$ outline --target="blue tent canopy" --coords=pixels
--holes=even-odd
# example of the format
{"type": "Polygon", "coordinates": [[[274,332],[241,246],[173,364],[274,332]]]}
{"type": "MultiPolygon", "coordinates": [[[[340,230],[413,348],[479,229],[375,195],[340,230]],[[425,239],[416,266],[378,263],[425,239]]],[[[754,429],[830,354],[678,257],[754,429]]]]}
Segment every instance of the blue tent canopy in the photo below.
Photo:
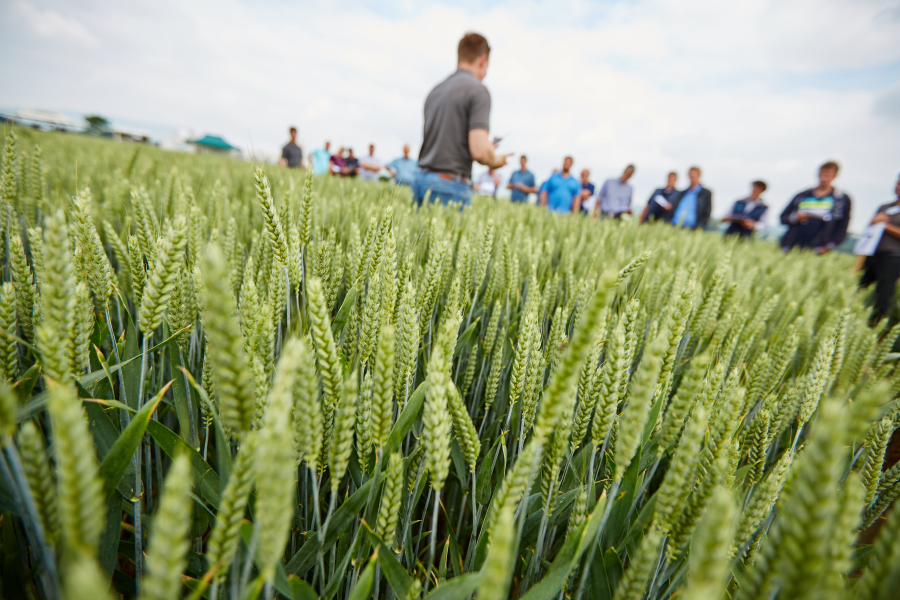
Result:
{"type": "Polygon", "coordinates": [[[204,137],[194,140],[189,141],[189,143],[222,150],[237,150],[239,149],[226,142],[222,137],[206,135],[204,137]]]}

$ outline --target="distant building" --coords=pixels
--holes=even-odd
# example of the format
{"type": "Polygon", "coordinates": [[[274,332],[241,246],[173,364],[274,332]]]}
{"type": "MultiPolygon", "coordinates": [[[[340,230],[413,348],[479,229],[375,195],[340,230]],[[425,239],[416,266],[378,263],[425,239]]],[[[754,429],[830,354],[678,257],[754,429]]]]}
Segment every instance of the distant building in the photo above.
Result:
{"type": "Polygon", "coordinates": [[[222,138],[217,136],[206,135],[201,138],[187,141],[194,146],[195,150],[198,154],[203,153],[236,156],[240,154],[239,148],[232,146],[222,138]]]}
{"type": "Polygon", "coordinates": [[[103,133],[103,136],[118,141],[140,143],[149,143],[151,142],[149,133],[135,129],[112,126],[108,131],[103,133]]]}
{"type": "Polygon", "coordinates": [[[42,129],[62,131],[81,131],[85,129],[83,125],[80,125],[70,118],[61,113],[27,108],[17,110],[13,115],[4,115],[4,120],[23,125],[42,129]]]}

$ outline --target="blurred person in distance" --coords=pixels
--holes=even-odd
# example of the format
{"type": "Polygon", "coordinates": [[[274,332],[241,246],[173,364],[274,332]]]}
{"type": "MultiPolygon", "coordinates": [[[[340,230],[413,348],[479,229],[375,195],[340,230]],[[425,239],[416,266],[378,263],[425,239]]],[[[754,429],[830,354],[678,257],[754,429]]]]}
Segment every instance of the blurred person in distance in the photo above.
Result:
{"type": "Polygon", "coordinates": [[[789,228],[782,238],[781,247],[785,253],[794,248],[809,248],[822,255],[838,246],[845,239],[850,219],[852,202],[849,196],[835,187],[833,183],[839,173],[839,165],[833,161],[828,161],[819,168],[819,185],[801,192],[796,195],[782,213],[779,220],[789,228]]]}
{"type": "Polygon", "coordinates": [[[330,169],[331,154],[329,141],[325,141],[324,146],[325,147],[314,150],[310,153],[311,163],[311,167],[314,174],[326,174],[330,169]]]}
{"type": "Polygon", "coordinates": [[[377,181],[379,172],[381,171],[383,165],[381,160],[375,156],[375,148],[374,144],[369,144],[369,154],[360,161],[360,167],[359,172],[360,178],[364,181],[377,181]]]}
{"type": "Polygon", "coordinates": [[[761,198],[762,193],[767,189],[767,185],[764,181],[759,180],[752,182],[750,196],[735,202],[731,211],[722,221],[730,224],[724,235],[737,235],[741,237],[752,237],[753,233],[765,229],[765,217],[767,213],[768,207],[761,198]]]}
{"type": "Polygon", "coordinates": [[[581,201],[581,183],[569,173],[574,162],[571,156],[565,156],[561,172],[554,171],[553,175],[541,186],[540,205],[547,208],[549,212],[564,214],[577,211],[581,201]]]}
{"type": "Polygon", "coordinates": [[[386,165],[386,169],[399,185],[406,185],[411,186],[414,182],[419,163],[414,159],[410,158],[410,148],[408,144],[403,145],[403,156],[395,159],[386,165]]]}
{"type": "Polygon", "coordinates": [[[699,167],[693,166],[688,170],[689,186],[684,190],[673,197],[670,221],[677,226],[694,229],[704,229],[710,217],[712,209],[712,191],[700,184],[701,172],[699,167]]]}
{"type": "Polygon", "coordinates": [[[491,48],[486,39],[477,33],[467,33],[459,42],[457,51],[458,69],[430,92],[424,104],[423,142],[419,155],[419,171],[413,185],[414,199],[420,206],[428,192],[431,201],[452,202],[469,205],[471,200],[472,160],[496,170],[505,165],[510,154],[496,154],[494,143],[489,139],[491,100],[489,92],[482,82],[486,76],[491,48]]]}
{"type": "Polygon", "coordinates": [[[353,148],[348,148],[348,154],[344,162],[344,166],[341,174],[346,177],[355,177],[359,174],[360,168],[359,160],[354,156],[353,148]]]}
{"type": "Polygon", "coordinates": [[[292,126],[289,130],[290,140],[282,149],[282,155],[278,164],[283,167],[296,168],[301,168],[303,156],[301,148],[296,144],[297,132],[297,128],[292,126]]]}
{"type": "Polygon", "coordinates": [[[629,164],[618,178],[607,179],[602,186],[598,194],[598,201],[594,211],[595,218],[598,211],[607,217],[620,218],[622,214],[632,214],[631,206],[633,190],[628,181],[634,173],[635,169],[634,165],[629,164]]]}
{"type": "Polygon", "coordinates": [[[482,195],[496,198],[496,192],[500,182],[500,177],[494,169],[489,167],[488,170],[481,174],[474,184],[474,189],[482,195]]]}
{"type": "Polygon", "coordinates": [[[343,176],[343,171],[345,164],[345,160],[344,156],[345,149],[341,146],[336,153],[331,156],[330,161],[330,171],[333,176],[343,176]]]}
{"type": "Polygon", "coordinates": [[[523,203],[527,202],[529,193],[537,193],[534,176],[527,168],[527,156],[523,154],[520,158],[520,169],[512,173],[506,188],[511,190],[510,197],[510,201],[516,203],[523,203]]]}
{"type": "Polygon", "coordinates": [[[580,174],[581,178],[581,199],[579,209],[582,214],[590,214],[596,204],[596,198],[593,197],[596,189],[594,184],[589,181],[590,172],[589,169],[583,169],[580,174]],[[591,199],[593,198],[593,204],[591,204],[591,199]]]}
{"type": "Polygon", "coordinates": [[[876,325],[883,317],[891,315],[896,284],[900,274],[900,178],[898,178],[895,188],[895,200],[878,208],[870,224],[885,223],[885,229],[874,254],[865,258],[859,288],[866,288],[875,282],[875,302],[869,324],[876,325]]]}
{"type": "Polygon", "coordinates": [[[676,187],[677,177],[677,173],[673,171],[667,175],[667,183],[665,187],[655,190],[649,199],[640,216],[640,223],[643,223],[649,219],[667,221],[671,216],[672,201],[678,193],[676,187]]]}

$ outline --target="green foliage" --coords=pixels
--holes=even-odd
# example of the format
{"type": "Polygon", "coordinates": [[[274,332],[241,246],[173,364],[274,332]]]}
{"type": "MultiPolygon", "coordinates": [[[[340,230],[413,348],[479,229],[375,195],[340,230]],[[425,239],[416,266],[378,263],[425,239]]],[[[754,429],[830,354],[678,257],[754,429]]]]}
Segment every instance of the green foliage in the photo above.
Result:
{"type": "Polygon", "coordinates": [[[412,205],[408,190],[202,156],[133,149],[95,138],[17,130],[8,135],[0,167],[9,278],[0,287],[0,443],[3,447],[0,579],[28,597],[104,597],[112,586],[123,596],[249,598],[260,596],[347,598],[457,598],[591,599],[889,597],[897,580],[896,508],[874,546],[853,550],[856,532],[880,519],[900,493],[900,466],[884,469],[886,447],[898,424],[896,355],[890,351],[900,327],[870,330],[848,256],[782,252],[762,241],[743,242],[664,226],[547,215],[541,209],[478,198],[464,210],[412,205]],[[146,418],[146,437],[123,433],[133,418],[146,418]],[[846,577],[864,555],[869,566],[861,581],[846,577]],[[126,465],[122,446],[139,448],[126,465]],[[117,468],[97,470],[109,455],[117,468]]]}

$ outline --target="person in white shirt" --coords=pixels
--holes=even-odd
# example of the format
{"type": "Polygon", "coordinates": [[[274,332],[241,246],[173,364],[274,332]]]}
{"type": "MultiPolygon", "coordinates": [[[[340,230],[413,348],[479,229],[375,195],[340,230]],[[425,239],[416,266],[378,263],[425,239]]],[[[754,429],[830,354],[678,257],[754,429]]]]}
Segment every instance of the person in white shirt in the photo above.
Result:
{"type": "Polygon", "coordinates": [[[598,193],[598,202],[593,212],[596,218],[598,209],[605,217],[620,218],[623,213],[632,214],[631,204],[633,191],[631,185],[627,183],[634,173],[635,169],[634,165],[628,165],[620,177],[606,180],[598,193]]]}
{"type": "Polygon", "coordinates": [[[383,164],[381,160],[374,155],[375,149],[375,145],[371,144],[369,146],[369,155],[363,158],[360,162],[360,178],[364,181],[377,181],[379,172],[381,171],[383,164]]]}
{"type": "Polygon", "coordinates": [[[474,185],[475,190],[482,195],[487,196],[496,197],[496,192],[500,182],[500,177],[493,168],[489,168],[486,172],[482,173],[477,180],[474,185]]]}

